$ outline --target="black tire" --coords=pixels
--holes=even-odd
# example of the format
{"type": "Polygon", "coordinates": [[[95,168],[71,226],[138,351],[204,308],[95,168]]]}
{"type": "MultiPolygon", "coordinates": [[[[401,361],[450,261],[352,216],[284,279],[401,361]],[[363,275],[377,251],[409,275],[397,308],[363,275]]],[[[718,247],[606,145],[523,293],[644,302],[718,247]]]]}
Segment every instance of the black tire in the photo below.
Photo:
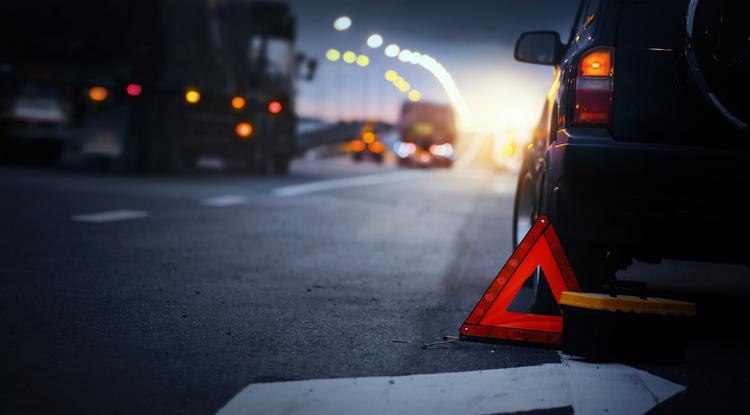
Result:
{"type": "Polygon", "coordinates": [[[536,187],[532,173],[527,168],[523,167],[520,172],[515,195],[513,215],[512,234],[512,241],[514,249],[517,248],[523,238],[531,227],[538,216],[539,206],[535,189],[536,187]]]}
{"type": "MultiPolygon", "coordinates": [[[[560,219],[556,214],[548,191],[550,187],[546,175],[539,176],[539,184],[535,183],[530,173],[522,171],[519,180],[514,208],[513,234],[514,246],[519,244],[526,232],[524,225],[529,221],[528,229],[542,213],[549,217],[554,227],[560,219]]],[[[602,290],[605,282],[611,277],[606,270],[606,250],[595,245],[584,241],[574,241],[561,239],[567,257],[582,290],[589,292],[597,292],[602,290]]],[[[546,279],[542,277],[538,269],[531,277],[531,286],[534,298],[530,311],[535,314],[555,315],[559,313],[559,308],[550,289],[546,279]]]]}
{"type": "MultiPolygon", "coordinates": [[[[607,275],[606,267],[607,253],[606,249],[588,241],[566,238],[565,234],[559,235],[567,258],[582,289],[587,292],[598,292],[602,290],[605,282],[615,274],[607,275]]],[[[540,194],[540,213],[549,217],[553,226],[558,226],[566,219],[558,215],[552,202],[552,196],[549,191],[551,187],[543,176],[540,194]]]]}

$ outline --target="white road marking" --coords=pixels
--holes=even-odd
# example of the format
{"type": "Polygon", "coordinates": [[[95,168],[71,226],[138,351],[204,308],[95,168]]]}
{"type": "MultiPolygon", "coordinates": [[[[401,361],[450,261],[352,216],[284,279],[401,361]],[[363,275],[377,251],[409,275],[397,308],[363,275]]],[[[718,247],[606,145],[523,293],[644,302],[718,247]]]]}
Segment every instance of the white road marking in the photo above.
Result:
{"type": "Polygon", "coordinates": [[[242,390],[218,411],[218,415],[263,414],[342,414],[346,413],[369,414],[481,414],[519,412],[572,406],[575,414],[641,414],[682,391],[686,388],[643,371],[619,364],[591,364],[563,357],[561,363],[526,367],[408,376],[329,379],[251,384],[242,390]]]}
{"type": "Polygon", "coordinates": [[[110,211],[96,213],[73,215],[70,220],[81,222],[96,223],[101,223],[118,221],[135,219],[144,218],[149,216],[148,212],[137,210],[116,210],[110,211]]]}
{"type": "Polygon", "coordinates": [[[472,139],[472,141],[469,146],[465,153],[455,162],[454,167],[454,171],[462,171],[468,167],[477,157],[484,143],[485,139],[485,135],[475,135],[472,139]]]}
{"type": "Polygon", "coordinates": [[[215,207],[224,207],[241,205],[247,203],[247,198],[243,196],[233,195],[222,195],[224,196],[219,196],[207,198],[202,200],[202,204],[206,206],[215,207]]]}
{"type": "Polygon", "coordinates": [[[281,197],[292,197],[312,193],[339,189],[401,182],[427,176],[424,172],[416,171],[396,171],[394,172],[376,174],[326,180],[287,186],[277,188],[272,191],[273,195],[281,197]]]}
{"type": "Polygon", "coordinates": [[[587,363],[561,354],[562,365],[568,367],[571,402],[576,414],[606,414],[611,415],[642,414],[647,412],[660,403],[684,391],[687,387],[673,383],[644,371],[621,364],[597,364],[587,363]]]}

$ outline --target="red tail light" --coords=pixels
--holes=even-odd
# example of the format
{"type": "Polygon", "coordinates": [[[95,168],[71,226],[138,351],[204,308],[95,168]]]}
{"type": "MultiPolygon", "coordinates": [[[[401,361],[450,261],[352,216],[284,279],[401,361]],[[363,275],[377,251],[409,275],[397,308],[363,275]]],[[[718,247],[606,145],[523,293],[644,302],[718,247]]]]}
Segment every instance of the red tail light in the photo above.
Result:
{"type": "Polygon", "coordinates": [[[609,126],[611,121],[613,104],[613,72],[614,48],[608,47],[597,47],[585,53],[580,62],[575,83],[575,100],[573,126],[609,126]]]}
{"type": "Polygon", "coordinates": [[[269,112],[273,114],[277,114],[281,112],[283,108],[281,103],[277,101],[273,101],[269,103],[268,108],[269,112]]]}
{"type": "Polygon", "coordinates": [[[142,92],[142,86],[139,84],[133,83],[126,85],[126,93],[130,96],[137,97],[135,96],[140,96],[142,92]]]}

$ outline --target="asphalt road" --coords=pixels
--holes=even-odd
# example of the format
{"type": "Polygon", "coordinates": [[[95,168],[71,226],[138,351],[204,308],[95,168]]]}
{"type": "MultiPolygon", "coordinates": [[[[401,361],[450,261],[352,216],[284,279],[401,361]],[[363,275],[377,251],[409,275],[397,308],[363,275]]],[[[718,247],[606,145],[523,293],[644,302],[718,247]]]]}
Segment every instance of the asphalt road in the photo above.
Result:
{"type": "MultiPolygon", "coordinates": [[[[453,334],[511,252],[510,233],[514,177],[485,171],[400,171],[393,166],[355,165],[341,159],[297,161],[289,178],[235,176],[215,173],[170,176],[128,176],[10,167],[0,169],[0,413],[215,413],[248,384],[291,380],[440,373],[530,366],[561,362],[556,350],[464,343],[423,350],[421,345],[453,334]],[[117,211],[104,216],[80,216],[117,211]]],[[[717,412],[742,409],[750,382],[749,348],[745,333],[750,285],[748,268],[705,264],[668,263],[657,266],[637,265],[624,276],[648,280],[656,290],[671,296],[696,300],[700,311],[684,365],[637,367],[686,387],[687,391],[656,407],[655,412],[717,412]]],[[[571,406],[551,411],[570,414],[571,406]]]]}

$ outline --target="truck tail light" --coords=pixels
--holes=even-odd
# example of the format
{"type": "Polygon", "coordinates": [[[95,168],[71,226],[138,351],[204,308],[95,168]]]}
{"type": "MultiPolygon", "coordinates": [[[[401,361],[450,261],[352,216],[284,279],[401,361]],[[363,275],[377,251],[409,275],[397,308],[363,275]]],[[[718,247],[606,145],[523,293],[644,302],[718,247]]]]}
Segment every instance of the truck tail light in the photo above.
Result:
{"type": "Polygon", "coordinates": [[[253,132],[253,128],[251,124],[247,122],[241,122],[236,125],[235,130],[237,136],[243,139],[247,139],[251,136],[253,132]]]}
{"type": "Polygon", "coordinates": [[[201,97],[200,93],[197,89],[191,88],[185,92],[185,94],[184,98],[186,103],[191,104],[196,104],[200,101],[201,97]]]}
{"type": "Polygon", "coordinates": [[[232,98],[231,102],[231,106],[235,109],[239,110],[244,108],[246,104],[246,100],[242,97],[238,96],[236,96],[232,98]]]}
{"type": "Polygon", "coordinates": [[[383,153],[385,148],[383,143],[378,141],[376,141],[369,144],[368,148],[372,154],[378,154],[383,153]]]}
{"type": "Polygon", "coordinates": [[[109,94],[107,88],[100,86],[94,86],[89,88],[88,92],[88,96],[91,101],[98,102],[102,102],[106,100],[109,94]]]}
{"type": "Polygon", "coordinates": [[[281,103],[278,101],[271,101],[268,106],[268,109],[270,113],[274,114],[278,114],[282,111],[283,107],[281,103]]]}
{"type": "Polygon", "coordinates": [[[599,47],[591,49],[584,54],[579,64],[578,72],[575,81],[575,98],[573,126],[609,126],[611,122],[613,103],[613,79],[614,69],[613,64],[614,48],[608,47],[599,47]]]}
{"type": "Polygon", "coordinates": [[[131,83],[126,86],[126,92],[129,96],[136,97],[141,95],[142,91],[142,86],[139,84],[135,83],[131,83]]]}

